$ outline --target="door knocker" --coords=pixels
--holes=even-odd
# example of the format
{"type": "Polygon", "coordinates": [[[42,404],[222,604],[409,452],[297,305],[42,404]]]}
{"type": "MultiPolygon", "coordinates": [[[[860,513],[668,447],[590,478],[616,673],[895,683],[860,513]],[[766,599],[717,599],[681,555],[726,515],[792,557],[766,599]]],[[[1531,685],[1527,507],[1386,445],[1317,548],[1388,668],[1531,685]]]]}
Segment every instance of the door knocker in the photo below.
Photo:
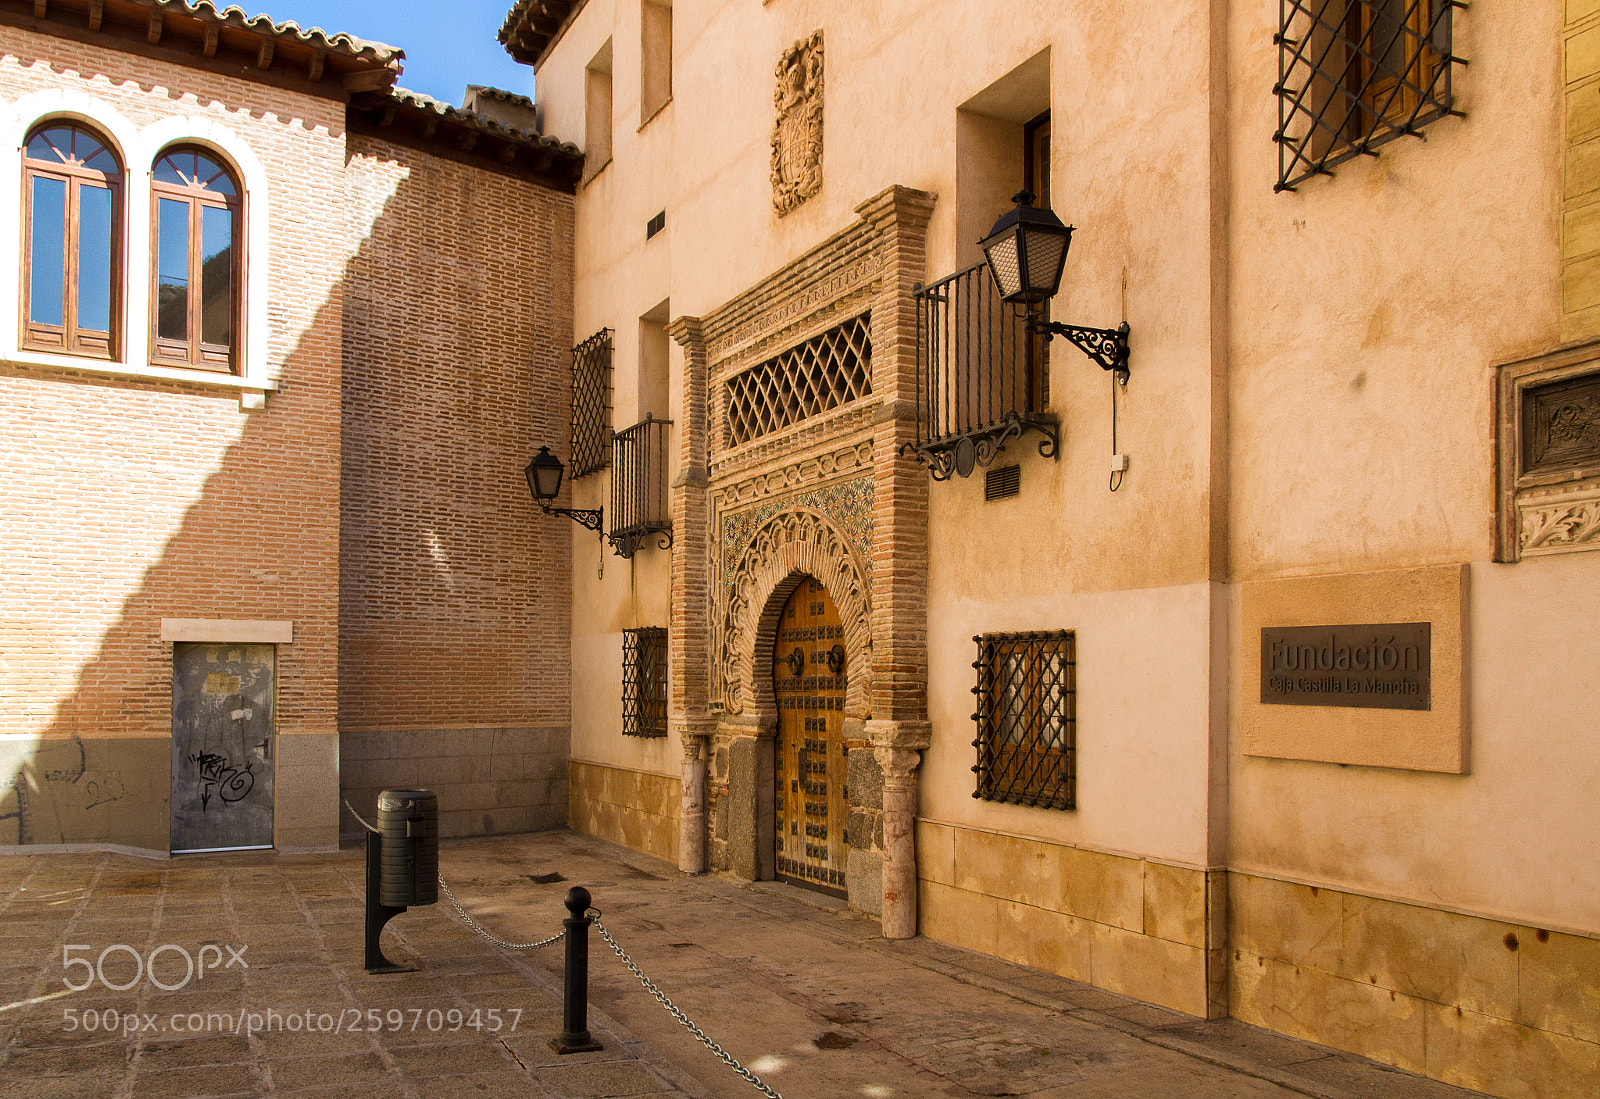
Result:
{"type": "Polygon", "coordinates": [[[827,665],[832,675],[837,676],[842,674],[845,666],[846,658],[846,652],[842,644],[836,644],[827,652],[827,665]]]}
{"type": "Polygon", "coordinates": [[[796,647],[786,659],[793,677],[801,677],[807,664],[805,654],[800,647],[796,647]]]}

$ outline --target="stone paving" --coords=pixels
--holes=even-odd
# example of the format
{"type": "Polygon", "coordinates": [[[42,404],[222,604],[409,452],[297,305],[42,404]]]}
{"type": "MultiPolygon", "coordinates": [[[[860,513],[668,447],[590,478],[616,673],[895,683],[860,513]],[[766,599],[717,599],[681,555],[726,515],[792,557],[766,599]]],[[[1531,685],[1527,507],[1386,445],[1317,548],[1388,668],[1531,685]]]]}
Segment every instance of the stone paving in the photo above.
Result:
{"type": "MultiPolygon", "coordinates": [[[[249,854],[152,861],[112,853],[0,856],[0,1095],[134,1098],[226,1095],[458,1097],[536,1096],[750,1098],[759,1094],[661,1009],[595,934],[591,944],[591,1029],[604,1050],[558,1057],[546,1044],[560,1029],[560,946],[518,954],[490,946],[463,927],[445,902],[402,913],[385,932],[385,953],[420,966],[413,974],[367,975],[362,967],[362,852],[311,856],[249,854]],[[185,973],[189,958],[207,967],[179,988],[185,973]],[[135,956],[154,970],[136,981],[135,956]]],[[[1465,1099],[1475,1094],[1232,1021],[1203,1021],[928,940],[884,941],[875,924],[814,893],[716,876],[685,878],[664,862],[564,831],[444,844],[440,869],[473,915],[508,940],[530,941],[559,931],[564,893],[574,883],[590,887],[607,928],[658,986],[714,1038],[788,1099],[1004,1096],[1068,1099],[1177,1095],[1189,1099],[1465,1099]]]]}

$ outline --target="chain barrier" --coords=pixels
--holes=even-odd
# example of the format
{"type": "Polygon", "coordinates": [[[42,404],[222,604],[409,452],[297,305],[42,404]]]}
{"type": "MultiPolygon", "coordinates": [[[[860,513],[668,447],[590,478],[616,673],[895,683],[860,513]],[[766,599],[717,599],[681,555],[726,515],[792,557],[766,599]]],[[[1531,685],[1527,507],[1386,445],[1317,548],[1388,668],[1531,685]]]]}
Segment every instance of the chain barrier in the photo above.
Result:
{"type": "Polygon", "coordinates": [[[376,833],[380,831],[368,822],[356,811],[347,798],[342,798],[343,803],[359,823],[370,832],[376,833]]]}
{"type": "Polygon", "coordinates": [[[441,874],[438,878],[438,882],[460,919],[479,936],[489,942],[505,949],[520,951],[538,949],[549,946],[564,939],[567,932],[563,930],[541,941],[524,943],[514,943],[498,938],[475,921],[459,904],[441,874]]]}
{"type": "Polygon", "coordinates": [[[782,1099],[781,1095],[725,1051],[707,1035],[650,980],[610,934],[602,922],[599,911],[591,908],[586,914],[605,941],[650,994],[703,1044],[728,1066],[769,1099],[782,1099]]]}
{"type": "MultiPolygon", "coordinates": [[[[707,1035],[651,981],[611,935],[602,922],[599,909],[590,908],[586,914],[605,941],[646,990],[678,1021],[723,1062],[769,1099],[782,1099],[781,1095],[725,1051],[707,1035]]],[[[505,949],[518,950],[537,949],[551,945],[565,938],[564,930],[542,941],[527,943],[512,943],[495,936],[480,925],[460,906],[441,873],[438,877],[439,885],[462,921],[482,938],[505,949]]],[[[344,803],[358,822],[372,832],[379,831],[360,816],[345,798],[344,803]]]]}
{"type": "MultiPolygon", "coordinates": [[[[544,940],[525,943],[513,943],[495,936],[470,916],[458,902],[443,876],[438,874],[438,883],[461,920],[473,931],[482,938],[491,943],[502,948],[516,951],[538,949],[551,945],[564,939],[566,934],[564,930],[544,940]]],[[[377,833],[379,831],[361,817],[347,799],[342,799],[356,820],[371,832],[377,833]]]]}

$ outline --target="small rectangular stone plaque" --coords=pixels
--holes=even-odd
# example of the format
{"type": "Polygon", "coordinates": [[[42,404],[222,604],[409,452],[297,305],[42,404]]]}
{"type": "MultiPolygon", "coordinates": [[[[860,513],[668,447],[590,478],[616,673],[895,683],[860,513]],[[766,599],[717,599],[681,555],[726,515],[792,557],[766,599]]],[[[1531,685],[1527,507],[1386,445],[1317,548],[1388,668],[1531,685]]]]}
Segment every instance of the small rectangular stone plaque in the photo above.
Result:
{"type": "Polygon", "coordinates": [[[1261,703],[1265,704],[1423,710],[1431,709],[1431,622],[1287,627],[1261,628],[1261,703]]]}

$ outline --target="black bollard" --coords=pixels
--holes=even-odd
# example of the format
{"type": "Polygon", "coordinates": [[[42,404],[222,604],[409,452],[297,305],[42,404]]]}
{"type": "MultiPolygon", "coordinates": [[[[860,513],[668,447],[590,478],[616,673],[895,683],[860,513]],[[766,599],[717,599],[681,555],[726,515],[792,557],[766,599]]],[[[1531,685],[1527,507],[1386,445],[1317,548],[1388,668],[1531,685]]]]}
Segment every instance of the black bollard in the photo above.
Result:
{"type": "Polygon", "coordinates": [[[591,895],[587,889],[577,885],[566,893],[564,904],[571,915],[563,921],[565,930],[565,955],[563,1032],[548,1044],[558,1054],[596,1051],[604,1047],[592,1037],[587,1027],[587,989],[588,931],[591,920],[585,914],[590,907],[591,895]]]}

